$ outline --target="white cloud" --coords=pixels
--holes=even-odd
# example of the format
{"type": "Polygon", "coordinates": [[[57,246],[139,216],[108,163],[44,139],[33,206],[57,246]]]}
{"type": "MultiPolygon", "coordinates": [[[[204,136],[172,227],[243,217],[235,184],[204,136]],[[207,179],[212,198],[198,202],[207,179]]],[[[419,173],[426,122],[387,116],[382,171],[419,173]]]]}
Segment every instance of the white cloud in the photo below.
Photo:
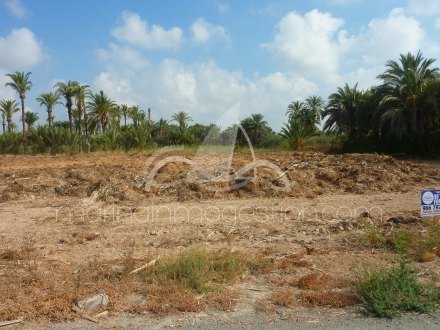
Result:
{"type": "Polygon", "coordinates": [[[298,72],[307,77],[311,77],[319,83],[321,93],[331,92],[329,86],[341,85],[345,82],[352,84],[359,82],[360,88],[366,88],[377,83],[376,76],[382,71],[387,60],[398,58],[399,54],[410,52],[414,53],[421,50],[426,57],[438,57],[440,53],[440,44],[429,37],[421,22],[408,14],[407,10],[400,8],[394,8],[385,18],[375,18],[370,21],[367,26],[360,28],[359,32],[350,35],[343,28],[344,21],[329,14],[314,10],[303,15],[294,12],[290,12],[280,20],[276,27],[276,33],[272,42],[262,45],[272,51],[276,62],[292,72],[298,72]]]}
{"type": "Polygon", "coordinates": [[[340,57],[340,52],[345,41],[344,34],[340,29],[344,22],[342,19],[336,18],[328,13],[323,13],[317,10],[313,10],[302,16],[296,12],[290,12],[280,21],[276,27],[276,34],[272,43],[262,45],[274,53],[278,62],[291,69],[314,76],[327,77],[332,80],[338,69],[340,57]]]}
{"type": "Polygon", "coordinates": [[[218,11],[222,14],[228,11],[229,11],[230,7],[228,3],[220,2],[219,1],[216,5],[218,11]]]}
{"type": "Polygon", "coordinates": [[[406,15],[404,9],[396,8],[391,11],[388,17],[381,19],[374,19],[368,24],[368,28],[360,33],[356,38],[356,41],[353,46],[353,51],[361,54],[365,63],[370,64],[384,64],[387,60],[397,58],[401,53],[414,52],[421,50],[427,55],[435,53],[437,46],[428,37],[420,22],[414,18],[406,15]]]}
{"type": "MultiPolygon", "coordinates": [[[[214,61],[209,61],[200,63],[186,64],[174,59],[165,59],[155,65],[150,65],[141,70],[132,69],[127,65],[125,70],[116,69],[123,66],[122,60],[112,56],[107,56],[105,64],[107,68],[94,79],[93,86],[95,90],[104,90],[119,103],[138,104],[144,109],[151,107],[153,117],[156,121],[160,117],[169,118],[172,113],[181,110],[189,112],[195,120],[207,123],[216,121],[229,107],[240,101],[242,105],[242,117],[257,112],[263,113],[273,127],[278,129],[284,120],[285,109],[293,98],[304,98],[312,93],[317,93],[317,87],[314,83],[293,74],[277,72],[261,77],[257,75],[248,79],[239,71],[231,71],[220,68],[214,61]]],[[[117,52],[120,50],[109,48],[108,52],[117,52]]]]}
{"type": "Polygon", "coordinates": [[[407,8],[408,12],[415,15],[422,16],[435,16],[440,15],[440,2],[437,0],[409,0],[409,2],[407,8]]]}
{"type": "Polygon", "coordinates": [[[164,29],[162,26],[156,25],[149,26],[147,21],[141,19],[139,15],[129,12],[123,12],[119,24],[112,30],[111,34],[118,40],[129,44],[147,49],[174,49],[178,48],[183,40],[183,31],[178,27],[173,27],[168,30],[164,29]]]}
{"type": "Polygon", "coordinates": [[[191,28],[192,36],[192,40],[196,43],[205,43],[209,42],[213,38],[217,38],[225,40],[229,40],[230,39],[223,26],[219,25],[215,25],[208,22],[202,18],[198,18],[192,25],[191,28]]]}
{"type": "Polygon", "coordinates": [[[23,18],[27,17],[28,13],[27,10],[22,4],[20,0],[3,0],[3,3],[4,5],[10,12],[11,13],[18,18],[23,18]]]}
{"type": "Polygon", "coordinates": [[[436,19],[435,22],[435,27],[438,29],[440,29],[440,17],[436,19]]]}
{"type": "Polygon", "coordinates": [[[229,11],[230,10],[230,6],[229,3],[221,1],[213,0],[209,0],[208,2],[210,6],[214,7],[217,11],[218,13],[223,14],[229,11]]]}
{"type": "Polygon", "coordinates": [[[143,69],[149,66],[149,62],[145,59],[139,51],[128,46],[120,46],[113,43],[109,45],[110,49],[98,49],[97,54],[100,61],[116,65],[119,69],[123,69],[128,66],[129,68],[138,69],[143,69]]]}
{"type": "Polygon", "coordinates": [[[42,43],[38,41],[33,32],[26,28],[21,28],[19,29],[15,29],[6,37],[0,37],[0,67],[9,70],[23,70],[35,65],[42,61],[44,55],[43,54],[42,43]]]}
{"type": "Polygon", "coordinates": [[[12,99],[16,99],[16,95],[14,90],[11,88],[6,87],[5,84],[10,81],[8,77],[4,76],[8,73],[10,73],[9,71],[5,70],[0,67],[0,100],[5,99],[7,100],[12,99]]]}
{"type": "Polygon", "coordinates": [[[250,13],[253,15],[258,16],[271,16],[276,15],[279,11],[281,7],[279,3],[273,2],[275,3],[271,3],[263,7],[253,8],[250,9],[250,13]]]}

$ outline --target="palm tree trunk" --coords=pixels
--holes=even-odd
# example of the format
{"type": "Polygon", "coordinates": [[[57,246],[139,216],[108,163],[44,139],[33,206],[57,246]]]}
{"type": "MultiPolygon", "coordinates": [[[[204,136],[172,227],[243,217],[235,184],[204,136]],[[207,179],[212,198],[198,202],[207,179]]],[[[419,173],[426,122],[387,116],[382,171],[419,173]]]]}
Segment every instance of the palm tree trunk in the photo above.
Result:
{"type": "Polygon", "coordinates": [[[81,138],[82,132],[81,124],[82,110],[81,106],[78,106],[78,126],[79,138],[81,138]]]}
{"type": "Polygon", "coordinates": [[[87,111],[85,105],[86,104],[82,104],[84,105],[84,118],[85,124],[84,122],[85,126],[85,136],[87,140],[88,134],[88,118],[87,111]]]}
{"type": "Polygon", "coordinates": [[[72,130],[72,103],[69,99],[66,104],[66,105],[68,112],[69,126],[71,132],[72,130]]]}
{"type": "Polygon", "coordinates": [[[48,126],[50,130],[51,128],[51,123],[52,125],[51,120],[52,109],[50,108],[47,109],[48,115],[48,126]]]}
{"type": "Polygon", "coordinates": [[[24,95],[20,95],[21,102],[22,122],[22,130],[23,134],[24,134],[26,130],[25,125],[25,106],[24,101],[25,97],[24,95]]]}
{"type": "Polygon", "coordinates": [[[6,128],[6,122],[3,120],[2,122],[3,134],[5,134],[6,128]]]}

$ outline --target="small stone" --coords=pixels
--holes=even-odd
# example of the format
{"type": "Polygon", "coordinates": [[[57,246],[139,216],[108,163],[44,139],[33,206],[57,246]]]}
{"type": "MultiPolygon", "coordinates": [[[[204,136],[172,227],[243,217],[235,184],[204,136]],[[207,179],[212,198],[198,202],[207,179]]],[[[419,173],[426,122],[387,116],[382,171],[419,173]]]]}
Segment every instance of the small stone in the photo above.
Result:
{"type": "Polygon", "coordinates": [[[109,299],[107,295],[103,293],[96,295],[85,299],[78,302],[78,307],[84,310],[89,311],[95,311],[99,310],[102,306],[107,306],[109,302],[109,299]]]}

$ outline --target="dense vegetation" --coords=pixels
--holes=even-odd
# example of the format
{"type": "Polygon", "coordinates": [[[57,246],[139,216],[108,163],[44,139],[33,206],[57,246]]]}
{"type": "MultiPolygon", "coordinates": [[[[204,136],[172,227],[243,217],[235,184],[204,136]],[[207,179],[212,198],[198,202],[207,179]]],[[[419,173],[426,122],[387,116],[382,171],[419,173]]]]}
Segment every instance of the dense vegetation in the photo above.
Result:
{"type": "MultiPolygon", "coordinates": [[[[385,71],[377,77],[382,83],[365,90],[359,90],[357,84],[353,86],[346,84],[328,97],[327,103],[320,96],[310,96],[304,101],[296,100],[287,106],[286,121],[278,134],[270,128],[262,115],[257,113],[240,121],[254,147],[261,148],[285,148],[294,149],[309,148],[314,145],[321,149],[332,149],[342,151],[359,151],[414,154],[432,157],[440,155],[440,76],[439,69],[434,66],[435,59],[426,59],[420,53],[401,55],[398,61],[390,60],[386,65],[385,71]]],[[[231,134],[237,127],[221,128],[215,125],[192,124],[192,119],[187,112],[176,112],[169,120],[161,118],[153,123],[150,108],[146,113],[137,106],[118,104],[102,91],[95,93],[86,85],[82,85],[75,81],[59,82],[54,86],[55,90],[41,95],[36,99],[45,110],[48,125],[34,127],[39,116],[32,112],[25,112],[26,93],[32,88],[31,73],[17,72],[7,75],[11,81],[5,85],[15,89],[20,100],[20,104],[15,100],[1,100],[2,132],[0,136],[0,153],[32,153],[49,152],[54,153],[121,149],[127,151],[133,149],[143,149],[173,144],[197,145],[208,139],[211,144],[229,144],[231,134]],[[63,103],[67,109],[68,121],[56,121],[53,115],[53,107],[63,103]],[[13,114],[21,111],[22,133],[16,132],[17,128],[12,119],[13,114]]],[[[238,131],[236,144],[247,145],[246,137],[238,131]]]]}

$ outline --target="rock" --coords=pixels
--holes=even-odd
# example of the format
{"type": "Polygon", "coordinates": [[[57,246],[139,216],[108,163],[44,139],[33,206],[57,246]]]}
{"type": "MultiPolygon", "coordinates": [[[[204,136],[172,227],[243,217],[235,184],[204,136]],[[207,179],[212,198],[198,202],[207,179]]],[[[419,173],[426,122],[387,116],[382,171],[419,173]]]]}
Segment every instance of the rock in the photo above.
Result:
{"type": "Polygon", "coordinates": [[[364,212],[360,214],[360,217],[365,218],[372,218],[371,214],[367,211],[365,212],[364,212]]]}
{"type": "Polygon", "coordinates": [[[417,222],[417,218],[413,217],[408,217],[406,218],[402,216],[396,216],[388,219],[388,222],[391,222],[401,224],[408,224],[417,222]]]}
{"type": "Polygon", "coordinates": [[[109,302],[109,299],[107,295],[103,293],[96,295],[85,299],[78,302],[78,307],[86,311],[95,311],[99,310],[102,306],[107,306],[109,302]]]}

